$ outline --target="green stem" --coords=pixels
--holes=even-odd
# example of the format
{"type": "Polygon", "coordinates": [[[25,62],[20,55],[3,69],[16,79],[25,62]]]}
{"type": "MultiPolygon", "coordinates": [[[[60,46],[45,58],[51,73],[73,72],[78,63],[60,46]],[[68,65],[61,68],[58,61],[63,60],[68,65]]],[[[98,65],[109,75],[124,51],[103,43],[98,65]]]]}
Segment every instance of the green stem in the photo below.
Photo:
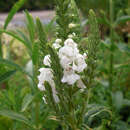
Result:
{"type": "Polygon", "coordinates": [[[83,117],[87,108],[87,107],[89,103],[90,96],[91,90],[91,88],[89,88],[88,91],[87,95],[86,93],[84,100],[85,98],[84,104],[83,102],[83,106],[81,112],[80,119],[78,120],[78,124],[81,125],[83,124],[83,117]],[[86,100],[87,98],[87,102],[86,100]]]}
{"type": "Polygon", "coordinates": [[[2,49],[2,45],[1,34],[0,35],[0,55],[1,59],[3,56],[2,49]]]}
{"type": "Polygon", "coordinates": [[[36,118],[36,124],[37,130],[40,128],[38,128],[39,126],[39,109],[40,111],[39,106],[39,102],[37,101],[35,105],[36,105],[35,108],[36,112],[35,110],[36,118]]]}
{"type": "Polygon", "coordinates": [[[91,88],[89,88],[88,93],[87,100],[87,104],[86,107],[89,103],[90,96],[91,90],[91,88]]]}
{"type": "Polygon", "coordinates": [[[68,130],[68,128],[66,124],[62,124],[62,126],[63,130],[68,130]]]}
{"type": "Polygon", "coordinates": [[[70,113],[71,122],[70,122],[72,130],[77,130],[77,122],[75,114],[75,109],[73,101],[72,90],[74,88],[70,88],[69,92],[70,90],[69,95],[69,106],[70,104],[69,109],[70,107],[69,112],[70,110],[69,114],[70,113]]]}
{"type": "Polygon", "coordinates": [[[111,22],[110,31],[110,38],[111,42],[110,51],[110,66],[109,70],[110,68],[109,77],[109,86],[110,90],[112,90],[113,84],[113,69],[114,59],[113,48],[114,44],[113,41],[114,43],[113,36],[114,32],[113,23],[114,17],[113,6],[113,2],[114,1],[110,0],[110,24],[111,22]]]}

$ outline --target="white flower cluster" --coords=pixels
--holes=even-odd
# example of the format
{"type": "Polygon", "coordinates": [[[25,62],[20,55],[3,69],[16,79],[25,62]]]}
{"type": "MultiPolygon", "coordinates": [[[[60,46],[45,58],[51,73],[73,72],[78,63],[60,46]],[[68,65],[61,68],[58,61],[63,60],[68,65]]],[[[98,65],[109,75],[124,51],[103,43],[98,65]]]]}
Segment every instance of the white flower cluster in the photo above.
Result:
{"type": "Polygon", "coordinates": [[[85,61],[85,56],[80,54],[78,49],[77,47],[77,43],[75,43],[72,39],[68,38],[64,43],[64,45],[61,49],[60,47],[58,54],[60,59],[60,63],[64,70],[64,74],[62,79],[60,80],[64,83],[68,83],[69,85],[73,85],[76,81],[80,80],[80,76],[76,73],[79,73],[83,71],[87,66],[86,62],[85,61]]]}
{"type": "MultiPolygon", "coordinates": [[[[51,68],[40,68],[39,71],[40,71],[40,75],[38,77],[39,82],[38,87],[41,91],[45,91],[45,87],[44,84],[46,80],[50,85],[52,89],[53,97],[56,103],[60,102],[59,101],[59,97],[58,99],[56,88],[55,90],[55,84],[53,80],[53,76],[51,68]]],[[[50,63],[50,55],[47,55],[44,57],[43,64],[50,67],[51,66],[50,63]]]]}
{"type": "MultiPolygon", "coordinates": [[[[86,62],[85,61],[86,55],[81,55],[77,47],[77,43],[76,43],[70,38],[69,38],[64,42],[64,46],[62,48],[59,43],[63,42],[62,41],[61,39],[56,39],[55,44],[54,42],[53,46],[55,49],[60,48],[58,52],[58,55],[60,59],[60,63],[64,71],[63,74],[64,74],[61,80],[62,83],[66,83],[70,85],[72,85],[77,82],[77,86],[80,88],[85,88],[85,86],[80,78],[80,75],[76,73],[78,73],[82,72],[87,66],[86,62]]],[[[47,81],[50,85],[52,89],[53,97],[56,103],[60,102],[59,101],[59,97],[58,99],[56,88],[55,90],[55,83],[54,83],[52,71],[50,63],[50,55],[46,55],[44,58],[43,63],[45,65],[49,67],[49,68],[39,68],[40,74],[38,77],[39,82],[38,87],[41,91],[45,91],[45,89],[44,82],[47,81]]]]}

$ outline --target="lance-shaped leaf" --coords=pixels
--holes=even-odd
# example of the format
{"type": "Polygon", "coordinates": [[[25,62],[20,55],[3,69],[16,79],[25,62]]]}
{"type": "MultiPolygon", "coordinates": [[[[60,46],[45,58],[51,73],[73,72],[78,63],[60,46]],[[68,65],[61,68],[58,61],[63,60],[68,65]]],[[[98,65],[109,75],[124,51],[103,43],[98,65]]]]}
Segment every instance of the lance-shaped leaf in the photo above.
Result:
{"type": "Polygon", "coordinates": [[[1,36],[0,38],[0,57],[2,57],[3,56],[2,47],[1,36]]]}
{"type": "Polygon", "coordinates": [[[37,32],[38,30],[38,35],[39,39],[42,44],[46,44],[47,42],[47,37],[45,31],[41,22],[39,18],[36,19],[37,30],[38,28],[37,32]]]}
{"type": "Polygon", "coordinates": [[[6,33],[6,34],[11,36],[16,39],[22,43],[28,48],[30,48],[30,45],[21,38],[16,34],[13,32],[8,31],[4,30],[0,30],[0,33],[6,33]]]}
{"type": "Polygon", "coordinates": [[[0,64],[4,64],[8,66],[14,67],[15,69],[24,73],[29,76],[29,77],[33,79],[31,75],[27,72],[20,66],[19,65],[14,63],[14,62],[1,58],[0,59],[0,64]]]}
{"type": "Polygon", "coordinates": [[[30,94],[29,94],[25,96],[23,100],[22,107],[21,111],[24,112],[32,101],[33,101],[34,98],[35,97],[30,94]]]}
{"type": "Polygon", "coordinates": [[[119,19],[118,17],[115,23],[115,28],[118,24],[122,23],[126,23],[124,22],[130,21],[130,16],[121,16],[119,19]]]}
{"type": "Polygon", "coordinates": [[[36,65],[38,63],[39,59],[39,45],[38,47],[39,42],[35,42],[33,46],[32,57],[33,64],[36,65]]]}
{"type": "Polygon", "coordinates": [[[31,44],[32,44],[28,37],[27,37],[26,33],[25,33],[19,29],[16,30],[16,31],[21,38],[27,43],[30,45],[31,48],[31,44]]]}
{"type": "Polygon", "coordinates": [[[33,18],[31,14],[29,14],[29,13],[26,9],[25,13],[26,19],[26,25],[29,33],[30,41],[33,42],[35,37],[35,26],[33,18]]]}
{"type": "Polygon", "coordinates": [[[32,127],[32,125],[30,121],[23,115],[19,113],[14,112],[9,110],[0,110],[0,115],[3,116],[7,117],[11,119],[19,121],[24,123],[27,124],[27,125],[32,127]]]}
{"type": "Polygon", "coordinates": [[[5,21],[4,28],[5,29],[6,29],[9,23],[12,19],[16,12],[22,7],[26,0],[20,0],[17,2],[16,3],[12,8],[7,17],[5,21]]]}
{"type": "Polygon", "coordinates": [[[4,30],[0,30],[0,33],[6,33],[6,34],[11,36],[15,39],[19,41],[26,46],[29,51],[30,56],[31,54],[31,52],[32,48],[30,44],[26,41],[21,38],[16,34],[13,32],[8,31],[4,30]]]}
{"type": "Polygon", "coordinates": [[[43,61],[42,61],[44,56],[47,54],[47,50],[46,46],[47,42],[47,37],[42,24],[39,18],[37,18],[36,20],[36,24],[38,33],[39,44],[38,42],[39,53],[38,51],[39,55],[39,57],[38,62],[39,60],[39,65],[41,66],[43,61]]]}
{"type": "Polygon", "coordinates": [[[0,75],[0,83],[8,79],[15,74],[17,70],[13,70],[9,71],[4,73],[5,74],[0,75]]]}

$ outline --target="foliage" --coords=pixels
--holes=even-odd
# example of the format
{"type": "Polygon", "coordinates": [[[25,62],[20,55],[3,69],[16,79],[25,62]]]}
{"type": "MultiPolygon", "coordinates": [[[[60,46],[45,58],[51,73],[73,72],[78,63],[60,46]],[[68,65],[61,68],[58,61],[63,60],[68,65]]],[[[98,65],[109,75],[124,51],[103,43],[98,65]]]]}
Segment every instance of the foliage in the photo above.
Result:
{"type": "MultiPolygon", "coordinates": [[[[95,0],[97,1],[93,0],[80,0],[80,2],[77,0],[76,1],[78,6],[86,17],[90,8],[91,10],[92,8],[98,13],[100,13],[100,10],[104,10],[107,14],[109,11],[109,1],[107,0],[101,1],[103,0],[95,0]]],[[[114,4],[115,6],[114,10],[115,14],[121,10],[123,10],[123,13],[128,6],[128,0],[114,0],[114,4]]]]}
{"type": "MultiPolygon", "coordinates": [[[[54,8],[53,5],[54,5],[54,1],[52,0],[46,0],[48,1],[44,0],[45,1],[41,0],[36,0],[38,1],[30,0],[26,0],[26,1],[23,7],[22,8],[22,9],[37,10],[46,9],[50,9],[54,8]]],[[[18,0],[10,0],[12,1],[8,0],[4,1],[5,0],[1,0],[0,3],[1,6],[0,11],[1,12],[9,11],[10,9],[18,0]],[[7,1],[8,4],[6,4],[7,1]]]]}
{"type": "MultiPolygon", "coordinates": [[[[26,20],[26,26],[24,29],[20,29],[9,30],[7,27],[18,9],[21,8],[22,4],[17,4],[22,1],[22,0],[14,5],[5,22],[5,26],[0,29],[0,129],[3,130],[13,129],[24,130],[22,129],[31,130],[39,130],[43,129],[58,130],[65,130],[70,129],[75,130],[79,129],[84,130],[92,130],[90,129],[99,130],[129,130],[130,116],[130,86],[129,82],[130,78],[130,60],[129,62],[130,51],[129,38],[126,42],[118,31],[120,26],[124,25],[129,22],[130,18],[128,14],[120,13],[119,14],[121,7],[117,9],[117,5],[123,6],[122,8],[126,8],[126,3],[123,5],[119,4],[123,1],[117,1],[110,0],[106,8],[102,0],[100,5],[105,9],[109,9],[109,17],[105,12],[101,12],[102,17],[97,17],[92,9],[86,14],[89,16],[84,25],[79,16],[79,11],[77,8],[82,2],[76,5],[74,0],[56,0],[56,17],[47,25],[43,25],[39,18],[34,19],[26,9],[24,12],[26,20]],[[77,43],[78,54],[83,55],[85,52],[87,57],[85,61],[88,67],[79,73],[74,70],[75,74],[80,76],[82,83],[82,88],[78,87],[77,81],[73,84],[64,83],[61,80],[64,75],[64,69],[59,56],[60,49],[54,48],[53,44],[59,42],[60,46],[65,47],[64,42],[69,38],[77,43]],[[56,94],[52,88],[53,81],[51,85],[49,81],[45,81],[44,84],[46,91],[39,91],[37,86],[38,82],[37,76],[39,75],[38,68],[51,69],[56,90],[56,94]],[[18,55],[20,52],[20,48],[16,54],[13,45],[18,44],[21,49],[24,45],[24,50],[20,56],[18,55]],[[43,59],[50,53],[50,60],[48,65],[43,64],[43,59]],[[108,34],[104,33],[100,40],[100,33],[102,36],[102,29],[99,30],[100,26],[107,28],[108,34]],[[3,41],[2,39],[4,35],[12,38],[7,37],[3,41]],[[87,34],[83,32],[87,26],[87,34]],[[58,96],[58,101],[57,103],[54,97],[58,96]],[[5,42],[7,38],[9,38],[9,42],[5,42]],[[4,51],[6,47],[7,52],[4,51]]],[[[97,8],[95,8],[98,12],[97,8]]],[[[70,64],[71,68],[72,64],[70,64]]]]}

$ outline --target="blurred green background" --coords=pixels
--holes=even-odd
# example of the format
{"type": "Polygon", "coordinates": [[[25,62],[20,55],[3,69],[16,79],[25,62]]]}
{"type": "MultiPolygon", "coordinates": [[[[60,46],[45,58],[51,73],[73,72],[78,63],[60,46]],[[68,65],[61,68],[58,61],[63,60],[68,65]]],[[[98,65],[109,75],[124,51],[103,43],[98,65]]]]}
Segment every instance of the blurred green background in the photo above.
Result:
{"type": "MultiPolygon", "coordinates": [[[[49,9],[53,9],[54,5],[54,0],[26,0],[26,1],[23,7],[22,8],[22,9],[35,10],[49,9]]],[[[10,10],[11,8],[18,0],[0,0],[0,12],[6,12],[10,10]],[[9,4],[6,4],[7,3],[9,4]]]]}
{"type": "MultiPolygon", "coordinates": [[[[99,9],[108,10],[108,0],[76,0],[78,6],[82,11],[85,15],[89,9],[92,8],[96,10],[99,9]]],[[[23,7],[22,9],[35,10],[49,9],[53,9],[54,7],[55,0],[26,0],[26,2],[23,7]]],[[[0,12],[5,12],[9,11],[15,2],[19,0],[0,0],[0,12]],[[6,4],[7,3],[9,4],[6,4]]],[[[117,13],[119,9],[123,9],[128,8],[129,4],[128,6],[128,0],[114,0],[116,8],[114,8],[117,13]]]]}
{"type": "MultiPolygon", "coordinates": [[[[113,129],[109,128],[106,130],[130,130],[130,125],[128,129],[126,128],[128,124],[130,124],[130,62],[130,21],[126,20],[126,16],[130,16],[130,0],[114,0],[114,10],[115,22],[124,21],[119,23],[116,27],[114,31],[114,45],[115,43],[113,54],[114,52],[114,76],[113,83],[114,81],[114,86],[112,91],[115,97],[113,97],[113,103],[115,106],[115,111],[113,111],[114,115],[112,127],[114,127],[113,129]]],[[[101,35],[101,40],[99,52],[98,56],[99,64],[97,70],[98,76],[95,87],[91,96],[92,98],[90,104],[94,103],[106,106],[108,105],[106,101],[107,96],[106,91],[108,88],[109,63],[110,51],[110,29],[107,23],[110,19],[109,14],[109,0],[75,0],[77,3],[78,8],[79,8],[85,17],[82,17],[81,22],[83,36],[87,37],[89,28],[87,23],[88,19],[87,18],[89,9],[95,10],[99,24],[99,27],[101,35]]],[[[50,111],[43,102],[41,97],[41,93],[27,106],[25,111],[21,112],[22,107],[24,102],[26,98],[31,92],[31,88],[32,84],[27,76],[20,72],[18,72],[10,78],[0,84],[0,109],[5,109],[24,114],[28,118],[30,119],[30,112],[32,121],[36,122],[35,121],[34,111],[38,100],[40,104],[41,121],[40,123],[48,130],[52,130],[52,128],[57,127],[57,130],[61,130],[60,126],[58,126],[56,122],[49,119],[51,118],[49,112],[50,111]]],[[[23,67],[27,69],[31,67],[29,54],[25,46],[23,45],[17,40],[7,35],[2,34],[2,41],[3,57],[10,60],[23,67]]],[[[55,4],[54,0],[26,0],[26,2],[20,10],[27,9],[30,11],[45,10],[52,10],[55,8],[55,4]]],[[[31,130],[27,126],[20,122],[14,121],[8,117],[0,116],[0,130],[31,130]]],[[[28,23],[26,23],[27,26],[18,28],[18,30],[11,29],[10,32],[14,31],[14,34],[16,34],[22,39],[31,43],[30,37],[29,33],[32,32],[28,28],[28,23]]],[[[91,126],[95,127],[106,124],[103,122],[109,122],[109,117],[103,113],[93,119],[85,121],[91,126]],[[103,120],[101,123],[101,118],[103,120]]],[[[56,31],[55,23],[55,19],[54,19],[48,23],[44,25],[45,32],[48,39],[53,41],[53,38],[56,31]]],[[[0,0],[0,13],[5,12],[10,12],[11,8],[18,0],[0,0]]],[[[4,66],[4,70],[0,68],[0,76],[7,72],[12,70],[15,68],[8,66],[4,66]]],[[[34,23],[35,37],[34,41],[37,41],[38,37],[38,28],[37,30],[34,23]]],[[[100,126],[98,130],[102,130],[100,126]]],[[[83,45],[86,45],[83,40],[83,45]]],[[[29,69],[29,70],[31,74],[31,69],[29,69]]],[[[37,74],[37,68],[36,71],[37,74]]]]}

